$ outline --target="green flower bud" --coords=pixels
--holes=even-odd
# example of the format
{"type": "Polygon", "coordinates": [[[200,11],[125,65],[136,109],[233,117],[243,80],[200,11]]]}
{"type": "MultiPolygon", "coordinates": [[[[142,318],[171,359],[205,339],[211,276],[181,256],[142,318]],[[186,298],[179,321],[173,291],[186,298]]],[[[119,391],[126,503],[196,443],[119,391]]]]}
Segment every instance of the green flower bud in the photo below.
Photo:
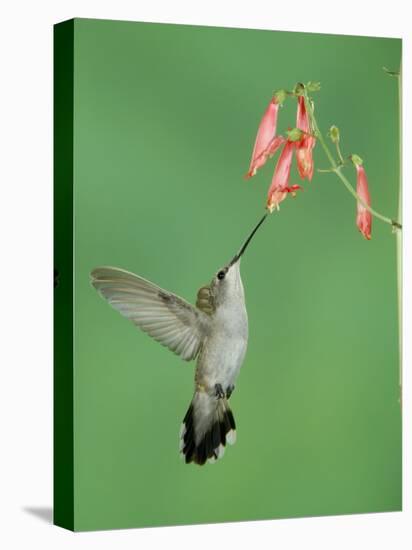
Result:
{"type": "Polygon", "coordinates": [[[329,134],[328,134],[330,138],[333,143],[339,143],[340,139],[340,135],[339,128],[336,126],[334,125],[330,127],[329,134]]]}
{"type": "Polygon", "coordinates": [[[288,141],[292,142],[296,142],[301,140],[304,134],[301,130],[297,128],[293,128],[293,129],[287,131],[288,141]]]}

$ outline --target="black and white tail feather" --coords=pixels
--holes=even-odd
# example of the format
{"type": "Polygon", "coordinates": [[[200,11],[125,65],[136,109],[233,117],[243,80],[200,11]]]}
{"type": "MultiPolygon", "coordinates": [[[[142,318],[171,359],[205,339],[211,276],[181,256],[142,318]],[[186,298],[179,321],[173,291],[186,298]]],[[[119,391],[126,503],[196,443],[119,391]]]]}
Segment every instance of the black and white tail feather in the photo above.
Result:
{"type": "Polygon", "coordinates": [[[182,423],[180,435],[180,452],[186,463],[194,462],[195,464],[202,465],[206,463],[213,463],[224,455],[226,443],[231,445],[235,443],[236,439],[236,430],[235,421],[231,410],[229,407],[226,397],[220,398],[214,396],[204,391],[198,391],[195,394],[182,423]]]}

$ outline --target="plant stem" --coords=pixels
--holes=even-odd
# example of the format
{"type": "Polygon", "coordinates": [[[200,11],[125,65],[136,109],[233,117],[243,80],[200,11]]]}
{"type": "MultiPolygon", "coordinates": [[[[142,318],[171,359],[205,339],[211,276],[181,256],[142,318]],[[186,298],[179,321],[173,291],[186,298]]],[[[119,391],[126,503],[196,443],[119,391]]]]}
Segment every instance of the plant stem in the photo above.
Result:
{"type": "MultiPolygon", "coordinates": [[[[317,123],[312,106],[306,91],[304,90],[305,105],[310,117],[313,131],[320,143],[328,159],[331,164],[332,170],[340,179],[347,189],[360,204],[374,216],[384,222],[396,228],[401,229],[402,227],[400,223],[392,219],[381,214],[365,203],[357,193],[341,170],[341,166],[337,164],[329,148],[326,143],[317,123]]],[[[339,155],[340,150],[338,152],[339,155]]]]}
{"type": "Polygon", "coordinates": [[[336,147],[339,159],[342,165],[343,163],[344,165],[345,161],[341,152],[340,145],[339,146],[339,141],[336,142],[336,147]]]}
{"type": "MultiPolygon", "coordinates": [[[[402,409],[402,389],[403,385],[402,374],[402,294],[402,236],[401,232],[398,232],[397,237],[397,279],[398,301],[398,315],[399,361],[399,402],[402,409]]],[[[402,60],[401,62],[399,72],[397,76],[398,92],[398,114],[399,118],[398,122],[399,142],[399,184],[398,207],[398,219],[401,224],[402,220],[402,138],[402,60]]]]}

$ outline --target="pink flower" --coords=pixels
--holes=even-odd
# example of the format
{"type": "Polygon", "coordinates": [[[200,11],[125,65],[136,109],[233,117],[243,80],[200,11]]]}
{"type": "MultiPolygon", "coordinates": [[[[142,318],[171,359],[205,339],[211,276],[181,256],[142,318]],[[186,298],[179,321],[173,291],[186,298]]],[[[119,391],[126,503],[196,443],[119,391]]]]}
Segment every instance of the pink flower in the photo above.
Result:
{"type": "Polygon", "coordinates": [[[288,193],[294,194],[296,190],[300,189],[300,186],[296,185],[289,186],[289,182],[293,153],[295,146],[295,142],[287,140],[277,162],[271,185],[268,191],[267,206],[271,213],[275,208],[279,209],[279,203],[285,199],[288,193]]]}
{"type": "Polygon", "coordinates": [[[307,178],[309,181],[313,178],[314,166],[312,154],[312,150],[316,143],[316,139],[310,135],[310,127],[309,118],[306,110],[305,101],[303,96],[298,96],[298,105],[296,123],[296,127],[304,132],[305,132],[301,139],[296,146],[296,157],[298,169],[301,179],[307,178]]]}
{"type": "MultiPolygon", "coordinates": [[[[356,221],[359,231],[363,234],[366,239],[370,240],[371,238],[372,214],[357,200],[357,217],[356,221]]],[[[370,206],[371,202],[368,187],[368,182],[364,168],[362,164],[355,163],[357,174],[357,193],[366,205],[370,206]]]]}
{"type": "Polygon", "coordinates": [[[296,150],[296,154],[297,166],[301,179],[307,178],[310,182],[312,178],[314,170],[314,165],[312,153],[312,149],[315,147],[316,139],[312,136],[305,135],[302,139],[297,145],[296,150]]]}
{"type": "Polygon", "coordinates": [[[305,100],[303,96],[298,96],[298,105],[296,121],[296,127],[303,131],[303,132],[310,133],[310,127],[309,120],[306,109],[305,100]]]}
{"type": "Polygon", "coordinates": [[[271,100],[261,120],[258,130],[251,159],[249,170],[245,177],[249,178],[255,175],[257,170],[264,165],[269,155],[272,156],[281,143],[274,142],[276,133],[277,119],[279,103],[275,95],[271,100]],[[273,145],[277,146],[273,152],[273,145]]]}

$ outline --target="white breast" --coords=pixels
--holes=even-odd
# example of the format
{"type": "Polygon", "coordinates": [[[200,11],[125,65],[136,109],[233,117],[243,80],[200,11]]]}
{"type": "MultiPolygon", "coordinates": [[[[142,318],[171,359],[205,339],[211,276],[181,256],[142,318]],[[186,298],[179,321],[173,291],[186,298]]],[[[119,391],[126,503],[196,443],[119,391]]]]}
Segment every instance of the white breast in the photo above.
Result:
{"type": "Polygon", "coordinates": [[[200,377],[206,382],[208,386],[212,387],[216,384],[220,384],[225,388],[230,385],[234,385],[245,356],[248,338],[248,322],[246,309],[242,301],[235,306],[229,307],[219,307],[215,314],[213,321],[213,327],[208,337],[205,341],[201,356],[199,359],[198,368],[200,377]]]}

